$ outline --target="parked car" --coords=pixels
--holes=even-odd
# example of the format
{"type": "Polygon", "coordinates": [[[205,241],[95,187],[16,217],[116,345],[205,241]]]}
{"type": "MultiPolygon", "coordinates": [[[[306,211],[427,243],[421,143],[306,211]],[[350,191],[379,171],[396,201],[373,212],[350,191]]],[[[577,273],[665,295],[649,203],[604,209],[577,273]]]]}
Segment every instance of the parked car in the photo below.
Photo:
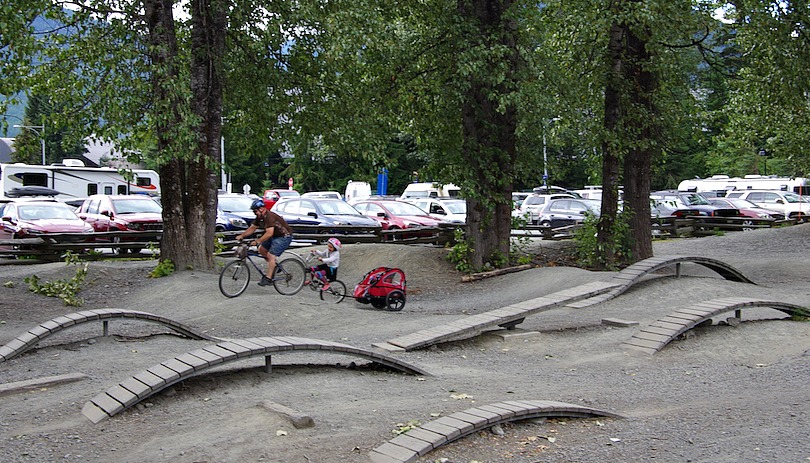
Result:
{"type": "Polygon", "coordinates": [[[739,210],[741,216],[753,218],[780,220],[784,220],[785,216],[782,212],[764,208],[748,200],[739,198],[710,198],[709,200],[712,205],[725,208],[735,208],[739,210]]]}
{"type": "Polygon", "coordinates": [[[687,192],[670,190],[651,192],[650,199],[662,202],[668,202],[678,209],[693,209],[699,211],[699,215],[706,216],[711,216],[732,217],[739,216],[739,211],[733,208],[724,208],[713,205],[704,197],[700,194],[695,192],[687,192]]]}
{"type": "Polygon", "coordinates": [[[451,223],[460,224],[466,223],[466,201],[462,199],[438,198],[414,198],[407,201],[425,211],[432,217],[439,220],[451,223]]]}
{"type": "Polygon", "coordinates": [[[700,211],[693,209],[679,207],[671,201],[651,200],[651,218],[673,217],[682,218],[693,216],[700,215],[700,211]]]}
{"type": "MultiPolygon", "coordinates": [[[[35,238],[50,233],[93,233],[93,227],[79,218],[71,207],[63,203],[54,200],[34,199],[21,199],[0,203],[0,239],[12,239],[35,238]]],[[[86,237],[79,237],[66,240],[76,242],[84,241],[86,237]]],[[[11,249],[11,246],[2,246],[0,249],[6,250],[11,249]]]]}
{"type": "MultiPolygon", "coordinates": [[[[291,225],[317,225],[325,227],[335,226],[380,227],[376,221],[365,216],[356,209],[344,201],[340,200],[324,198],[308,198],[298,197],[296,198],[283,199],[275,204],[272,210],[283,217],[291,225]]],[[[324,233],[333,233],[325,229],[324,233]]]]}
{"type": "MultiPolygon", "coordinates": [[[[429,216],[427,212],[412,204],[403,201],[393,200],[376,200],[374,201],[360,201],[355,204],[355,208],[361,213],[378,221],[384,230],[399,230],[412,229],[426,227],[438,227],[441,221],[429,216]]],[[[403,238],[419,237],[424,236],[430,236],[434,233],[429,231],[426,232],[416,232],[402,235],[403,238]]]]}
{"type": "Polygon", "coordinates": [[[270,209],[282,198],[289,198],[300,197],[300,195],[297,191],[293,190],[285,189],[269,189],[265,190],[262,197],[264,201],[267,208],[270,209]]]}
{"type": "MultiPolygon", "coordinates": [[[[161,205],[151,197],[144,195],[102,195],[89,196],[79,209],[78,216],[91,225],[96,232],[129,231],[162,231],[163,227],[161,205]]],[[[136,254],[140,252],[142,248],[123,248],[113,248],[114,252],[120,253],[129,252],[136,254]]],[[[112,242],[140,241],[139,237],[113,237],[112,242]]]]}
{"type": "Polygon", "coordinates": [[[558,199],[575,198],[575,196],[567,193],[541,194],[533,193],[525,198],[520,207],[519,216],[524,217],[528,223],[535,225],[539,223],[539,212],[548,201],[558,199]]]}
{"type": "Polygon", "coordinates": [[[216,220],[215,232],[219,232],[241,230],[248,228],[249,224],[242,218],[234,214],[223,211],[218,208],[216,220]]]}
{"type": "Polygon", "coordinates": [[[567,189],[562,187],[551,185],[545,186],[541,185],[533,189],[533,193],[543,195],[567,194],[576,198],[583,198],[580,194],[575,191],[567,189]]]}
{"type": "Polygon", "coordinates": [[[544,227],[557,228],[582,223],[588,214],[599,216],[601,209],[601,201],[595,200],[571,198],[563,198],[559,199],[551,199],[545,204],[539,212],[538,224],[544,227]]]}
{"type": "Polygon", "coordinates": [[[726,198],[734,198],[745,199],[767,209],[771,209],[783,213],[787,218],[803,221],[807,215],[810,215],[810,201],[805,197],[791,192],[771,190],[732,190],[727,193],[726,198]]]}
{"type": "Polygon", "coordinates": [[[255,220],[255,215],[250,208],[252,202],[256,199],[255,195],[250,196],[241,194],[229,193],[220,193],[218,196],[218,216],[223,215],[223,220],[227,218],[232,228],[225,227],[226,230],[246,228],[255,220]],[[244,223],[244,227],[237,221],[234,220],[237,218],[241,219],[244,223]]]}

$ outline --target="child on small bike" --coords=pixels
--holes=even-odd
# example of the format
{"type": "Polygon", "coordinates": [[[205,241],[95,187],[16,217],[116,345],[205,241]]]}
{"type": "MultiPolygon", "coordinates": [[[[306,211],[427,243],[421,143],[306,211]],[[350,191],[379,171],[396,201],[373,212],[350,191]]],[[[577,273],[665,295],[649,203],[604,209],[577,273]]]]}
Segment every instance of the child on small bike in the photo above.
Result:
{"type": "Polygon", "coordinates": [[[311,268],[314,274],[323,284],[323,290],[328,290],[330,286],[328,282],[335,281],[337,274],[337,270],[340,263],[340,255],[341,243],[337,238],[333,237],[328,239],[327,244],[327,249],[322,251],[315,250],[311,250],[311,254],[316,255],[321,263],[316,267],[311,268]]]}

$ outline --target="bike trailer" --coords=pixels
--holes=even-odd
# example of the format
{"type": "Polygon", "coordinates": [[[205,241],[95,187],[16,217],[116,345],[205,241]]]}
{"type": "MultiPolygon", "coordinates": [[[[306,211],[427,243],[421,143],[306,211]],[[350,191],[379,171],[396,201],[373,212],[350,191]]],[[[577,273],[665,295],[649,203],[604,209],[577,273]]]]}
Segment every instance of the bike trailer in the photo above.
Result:
{"type": "Polygon", "coordinates": [[[399,268],[379,267],[368,272],[360,283],[355,287],[353,297],[359,302],[366,304],[370,303],[374,308],[385,308],[390,311],[399,311],[404,307],[406,299],[406,280],[404,272],[399,268]]]}

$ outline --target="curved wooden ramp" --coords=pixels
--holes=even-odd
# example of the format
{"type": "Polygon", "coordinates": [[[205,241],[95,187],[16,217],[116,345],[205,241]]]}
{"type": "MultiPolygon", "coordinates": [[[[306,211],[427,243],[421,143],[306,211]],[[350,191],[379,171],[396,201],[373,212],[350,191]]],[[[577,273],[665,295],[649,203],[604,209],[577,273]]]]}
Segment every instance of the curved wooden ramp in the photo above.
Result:
{"type": "Polygon", "coordinates": [[[103,336],[108,336],[108,321],[112,319],[133,319],[162,324],[186,337],[197,340],[214,340],[216,339],[199,332],[188,326],[167,318],[145,312],[121,309],[98,309],[67,314],[47,321],[36,326],[4,345],[0,347],[0,363],[17,356],[33,347],[42,340],[64,329],[88,322],[103,321],[103,336]]]}
{"type": "Polygon", "coordinates": [[[582,308],[612,299],[621,294],[648,275],[664,268],[675,266],[675,277],[680,277],[680,267],[682,263],[693,263],[713,270],[726,280],[752,284],[756,284],[731,265],[715,259],[695,256],[663,256],[649,258],[635,263],[620,271],[613,277],[613,281],[619,285],[611,291],[591,298],[575,302],[567,306],[573,308],[582,308]]]}
{"type": "Polygon", "coordinates": [[[806,317],[810,316],[810,310],[794,304],[756,299],[728,297],[715,299],[697,304],[689,308],[678,310],[644,328],[623,345],[635,349],[653,354],[659,351],[670,342],[681,334],[710,319],[725,312],[735,311],[736,317],[740,318],[742,308],[769,307],[794,316],[806,317]]]}
{"type": "Polygon", "coordinates": [[[564,306],[575,301],[593,297],[616,288],[617,283],[596,281],[526,301],[517,303],[487,312],[470,316],[436,327],[419,331],[414,333],[389,340],[385,343],[374,344],[376,347],[393,351],[405,349],[409,351],[441,343],[473,337],[488,329],[500,327],[512,328],[523,321],[527,316],[564,306]]]}
{"type": "Polygon", "coordinates": [[[174,384],[205,372],[207,368],[235,361],[260,356],[265,357],[266,371],[271,372],[271,354],[286,351],[317,351],[358,356],[406,373],[418,375],[428,375],[425,371],[409,364],[379,353],[343,344],[326,341],[295,337],[259,337],[237,340],[230,340],[189,352],[155,365],[123,381],[85,403],[82,413],[95,424],[102,421],[126,409],[174,384]]]}
{"type": "Polygon", "coordinates": [[[373,449],[369,454],[373,463],[403,463],[416,461],[420,457],[445,444],[498,424],[541,417],[570,417],[587,418],[600,417],[623,418],[619,415],[604,411],[561,402],[532,400],[524,401],[509,401],[475,407],[440,418],[414,428],[373,449]]]}

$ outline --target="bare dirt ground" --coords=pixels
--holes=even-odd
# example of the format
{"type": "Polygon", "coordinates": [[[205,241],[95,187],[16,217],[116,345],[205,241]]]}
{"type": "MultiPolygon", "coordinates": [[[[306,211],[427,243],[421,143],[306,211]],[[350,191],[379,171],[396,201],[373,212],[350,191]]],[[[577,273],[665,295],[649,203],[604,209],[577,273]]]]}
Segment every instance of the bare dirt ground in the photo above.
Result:
{"type": "MultiPolygon", "coordinates": [[[[593,407],[624,415],[624,419],[558,419],[503,426],[503,435],[485,431],[432,451],[420,461],[479,462],[797,462],[810,460],[807,430],[810,426],[810,323],[787,320],[771,308],[745,311],[740,326],[708,326],[650,356],[621,346],[639,327],[615,328],[600,323],[607,317],[649,323],[690,304],[722,296],[750,296],[808,305],[810,266],[810,224],[791,227],[655,243],[655,255],[697,255],[717,258],[734,266],[758,285],[729,282],[698,266],[683,265],[684,278],[650,278],[612,301],[583,309],[557,309],[530,317],[510,337],[498,332],[414,352],[390,354],[432,373],[421,378],[369,367],[358,358],[320,353],[275,354],[273,374],[264,374],[261,358],[235,362],[184,382],[102,423],[94,425],[80,413],[85,401],[131,375],[160,362],[211,343],[184,339],[157,325],[132,320],[111,322],[111,337],[101,338],[101,323],[89,323],[51,336],[36,349],[0,365],[0,384],[79,372],[89,379],[0,397],[0,462],[71,461],[106,462],[366,462],[368,451],[392,438],[399,424],[421,423],[477,405],[519,399],[554,400],[593,407]],[[300,430],[259,404],[270,400],[314,417],[315,427],[300,430]]],[[[608,279],[612,274],[573,267],[564,243],[535,242],[541,267],[466,284],[444,259],[445,250],[430,247],[358,244],[344,247],[339,276],[351,289],[369,269],[382,265],[401,267],[408,277],[408,302],[402,312],[381,311],[349,299],[338,305],[323,303],[308,289],[290,298],[252,283],[244,295],[231,300],[220,295],[215,272],[184,271],[162,279],[145,278],[155,261],[92,263],[80,308],[65,307],[59,300],[29,293],[22,279],[33,273],[45,280],[70,277],[75,270],[62,264],[0,267],[0,345],[44,321],[77,310],[109,307],[135,309],[165,316],[215,336],[233,338],[292,335],[340,342],[362,347],[464,317],[589,282],[608,279]]]]}

